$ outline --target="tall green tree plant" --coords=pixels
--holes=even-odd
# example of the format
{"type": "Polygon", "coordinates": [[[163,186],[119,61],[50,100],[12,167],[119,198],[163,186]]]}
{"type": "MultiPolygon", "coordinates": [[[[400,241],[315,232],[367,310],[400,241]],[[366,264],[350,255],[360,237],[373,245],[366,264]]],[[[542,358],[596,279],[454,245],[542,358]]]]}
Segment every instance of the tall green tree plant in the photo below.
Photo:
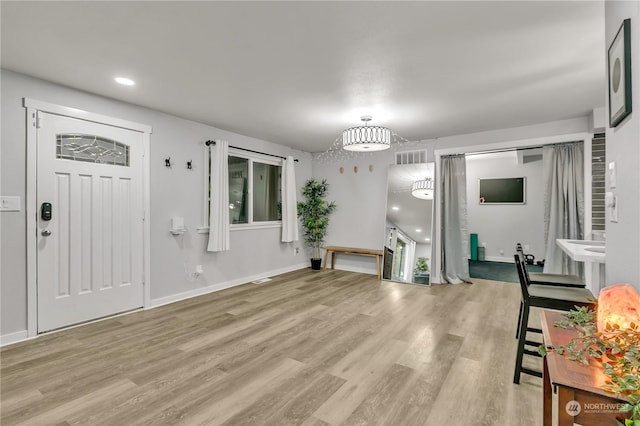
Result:
{"type": "Polygon", "coordinates": [[[320,269],[321,253],[320,249],[328,232],[329,216],[336,208],[335,202],[327,202],[325,198],[328,188],[328,184],[326,180],[318,181],[314,179],[310,179],[305,184],[303,188],[303,196],[307,199],[297,203],[297,210],[298,216],[301,220],[304,230],[305,244],[312,248],[312,252],[311,261],[313,269],[320,269]]]}

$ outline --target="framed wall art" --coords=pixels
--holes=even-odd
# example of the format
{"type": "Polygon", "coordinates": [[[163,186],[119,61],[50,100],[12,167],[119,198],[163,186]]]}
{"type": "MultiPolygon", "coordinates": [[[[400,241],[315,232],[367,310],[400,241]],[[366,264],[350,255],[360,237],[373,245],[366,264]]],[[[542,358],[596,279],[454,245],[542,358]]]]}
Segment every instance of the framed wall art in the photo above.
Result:
{"type": "Polygon", "coordinates": [[[610,127],[616,127],[632,110],[632,101],[631,82],[632,78],[631,69],[631,23],[630,19],[625,19],[622,24],[608,50],[608,69],[609,91],[609,117],[610,127]]]}

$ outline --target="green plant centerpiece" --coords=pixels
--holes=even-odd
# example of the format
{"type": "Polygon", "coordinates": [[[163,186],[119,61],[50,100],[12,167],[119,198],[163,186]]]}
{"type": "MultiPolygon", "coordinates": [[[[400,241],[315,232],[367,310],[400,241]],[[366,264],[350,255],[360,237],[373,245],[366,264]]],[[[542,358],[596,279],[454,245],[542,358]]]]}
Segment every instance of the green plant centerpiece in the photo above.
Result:
{"type": "MultiPolygon", "coordinates": [[[[619,426],[640,426],[640,325],[632,323],[627,327],[621,327],[617,325],[606,324],[604,330],[598,332],[596,324],[596,312],[586,307],[576,307],[576,309],[565,313],[565,320],[556,322],[554,326],[564,328],[573,328],[577,330],[577,336],[566,345],[550,348],[555,352],[571,360],[587,365],[592,357],[603,367],[603,372],[608,378],[602,388],[607,391],[624,396],[629,402],[622,407],[621,412],[631,412],[631,417],[625,420],[624,424],[617,421],[619,426]]],[[[538,349],[544,357],[547,353],[547,349],[543,345],[538,349]]]]}
{"type": "Polygon", "coordinates": [[[312,248],[311,262],[312,268],[316,270],[320,269],[321,259],[321,247],[328,232],[329,216],[336,208],[335,202],[327,202],[325,198],[328,188],[328,184],[326,180],[318,181],[314,179],[310,179],[305,184],[302,192],[305,200],[297,203],[297,210],[298,216],[301,220],[304,231],[305,244],[312,248]]]}

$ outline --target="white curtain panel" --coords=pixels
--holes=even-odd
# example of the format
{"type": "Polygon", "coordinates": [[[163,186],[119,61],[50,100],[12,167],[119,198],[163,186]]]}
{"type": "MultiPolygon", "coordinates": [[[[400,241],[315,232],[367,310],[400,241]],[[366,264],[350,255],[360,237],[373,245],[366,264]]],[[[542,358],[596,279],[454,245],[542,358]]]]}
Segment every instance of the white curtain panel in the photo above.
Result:
{"type": "Polygon", "coordinates": [[[228,141],[217,140],[215,145],[211,145],[210,203],[209,238],[207,250],[211,252],[225,251],[230,250],[229,198],[228,169],[228,141]]]}
{"type": "Polygon", "coordinates": [[[469,244],[467,222],[466,187],[466,161],[463,155],[442,157],[441,162],[440,184],[441,196],[441,227],[441,281],[453,284],[467,283],[471,282],[470,278],[468,261],[469,255],[469,244]]]}
{"type": "Polygon", "coordinates": [[[298,241],[299,237],[297,214],[297,200],[295,176],[294,160],[293,156],[289,156],[283,161],[281,182],[282,190],[282,242],[289,242],[298,241]]]}
{"type": "Polygon", "coordinates": [[[584,233],[584,150],[582,141],[565,144],[547,146],[543,147],[543,172],[545,188],[545,208],[544,213],[545,235],[545,258],[544,273],[550,273],[582,275],[582,265],[570,259],[556,244],[556,239],[583,239],[584,233]]]}

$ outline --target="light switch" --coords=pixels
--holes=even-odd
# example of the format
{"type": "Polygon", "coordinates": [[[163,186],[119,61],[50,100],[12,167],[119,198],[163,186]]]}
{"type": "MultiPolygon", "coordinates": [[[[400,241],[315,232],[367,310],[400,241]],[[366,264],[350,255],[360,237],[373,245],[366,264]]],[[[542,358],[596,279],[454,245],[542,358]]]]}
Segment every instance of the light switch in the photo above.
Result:
{"type": "Polygon", "coordinates": [[[0,196],[0,211],[6,211],[4,212],[13,211],[17,211],[17,212],[21,211],[21,201],[19,196],[0,196]]]}
{"type": "Polygon", "coordinates": [[[616,201],[614,196],[614,206],[610,208],[610,222],[618,223],[618,206],[617,199],[616,201]]]}
{"type": "Polygon", "coordinates": [[[608,209],[609,217],[609,221],[616,223],[618,222],[618,202],[617,197],[611,192],[605,192],[605,205],[608,209]]]}
{"type": "Polygon", "coordinates": [[[616,188],[616,166],[615,161],[611,161],[613,162],[609,162],[608,167],[609,187],[610,188],[616,188]]]}
{"type": "Polygon", "coordinates": [[[605,195],[605,207],[609,207],[610,208],[615,206],[616,198],[613,193],[614,192],[606,192],[605,195]]]}

